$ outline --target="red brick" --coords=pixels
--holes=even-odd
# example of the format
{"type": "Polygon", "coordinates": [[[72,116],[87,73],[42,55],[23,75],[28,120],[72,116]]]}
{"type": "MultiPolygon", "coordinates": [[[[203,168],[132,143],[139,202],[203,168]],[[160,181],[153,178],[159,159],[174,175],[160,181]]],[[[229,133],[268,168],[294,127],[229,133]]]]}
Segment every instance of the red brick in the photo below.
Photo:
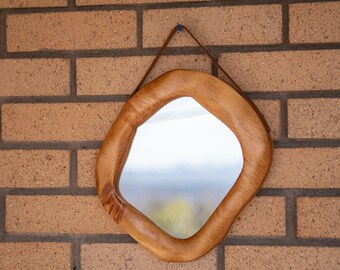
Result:
{"type": "Polygon", "coordinates": [[[283,197],[255,197],[242,211],[231,228],[229,235],[252,236],[285,236],[285,202],[283,197]]]}
{"type": "Polygon", "coordinates": [[[130,4],[149,3],[157,3],[176,2],[196,2],[211,1],[209,0],[76,0],[77,5],[103,5],[122,4],[130,4]]]}
{"type": "Polygon", "coordinates": [[[95,177],[95,165],[98,152],[98,150],[90,149],[92,150],[80,150],[77,152],[78,156],[78,186],[83,187],[94,187],[96,186],[95,177]]]}
{"type": "Polygon", "coordinates": [[[294,99],[288,100],[288,137],[293,138],[340,138],[340,126],[339,122],[340,108],[340,98],[318,98],[314,99],[294,99]]]}
{"type": "Polygon", "coordinates": [[[274,151],[273,162],[268,176],[264,183],[264,187],[269,188],[340,188],[340,172],[339,168],[340,152],[340,148],[303,148],[301,149],[275,149],[274,151]]]}
{"type": "Polygon", "coordinates": [[[0,90],[0,96],[46,96],[67,95],[69,92],[69,61],[65,59],[0,59],[0,85],[2,86],[0,90]]]}
{"type": "MultiPolygon", "coordinates": [[[[98,95],[121,94],[130,94],[133,92],[154,59],[154,56],[134,56],[136,57],[113,58],[86,58],[77,60],[77,83],[78,89],[77,93],[80,95],[98,95]]],[[[207,56],[197,55],[183,55],[179,56],[162,56],[149,76],[146,82],[155,78],[163,73],[172,69],[190,69],[202,71],[207,73],[211,73],[211,61],[207,56]]]]}
{"type": "Polygon", "coordinates": [[[263,115],[271,130],[270,134],[271,134],[272,138],[276,140],[280,138],[280,131],[281,133],[280,126],[280,101],[276,100],[254,100],[255,105],[259,108],[260,111],[263,115]]]}
{"type": "Polygon", "coordinates": [[[7,196],[6,227],[6,232],[21,233],[33,233],[37,234],[46,233],[76,233],[101,234],[124,233],[124,232],[105,211],[96,196],[67,196],[59,195],[55,196],[49,195],[44,196],[7,196]]]}
{"type": "Polygon", "coordinates": [[[134,11],[95,11],[91,12],[80,12],[23,14],[9,15],[7,18],[7,39],[8,51],[12,52],[17,51],[61,50],[105,49],[124,48],[131,48],[136,46],[136,15],[134,11]]]}
{"type": "Polygon", "coordinates": [[[340,42],[340,2],[326,2],[324,3],[314,3],[292,4],[289,8],[289,19],[290,23],[289,30],[289,38],[291,43],[313,43],[336,42],[340,42]]]}
{"type": "Polygon", "coordinates": [[[106,103],[65,103],[47,104],[43,103],[39,104],[6,104],[2,106],[2,137],[4,141],[75,141],[102,140],[105,136],[122,107],[122,103],[104,102],[106,103]]]}
{"type": "Polygon", "coordinates": [[[147,270],[151,269],[156,270],[196,270],[216,269],[217,260],[216,259],[216,250],[213,250],[203,257],[191,262],[181,263],[170,263],[161,261],[151,254],[139,244],[122,244],[118,243],[116,244],[83,244],[81,247],[81,251],[82,269],[86,270],[89,269],[130,269],[147,270]]]}
{"type": "Polygon", "coordinates": [[[69,185],[69,151],[47,150],[2,150],[0,153],[0,187],[7,188],[11,188],[15,187],[20,188],[55,187],[65,187],[69,185]]]}
{"type": "Polygon", "coordinates": [[[282,270],[299,269],[318,269],[337,270],[340,263],[340,248],[316,247],[305,247],[293,246],[289,247],[283,246],[225,246],[225,267],[229,270],[239,270],[244,269],[261,270],[278,269],[282,270]]]}
{"type": "Polygon", "coordinates": [[[319,198],[297,198],[297,231],[299,237],[310,237],[333,238],[340,238],[340,197],[323,197],[319,198]]]}
{"type": "Polygon", "coordinates": [[[1,0],[0,3],[0,8],[18,8],[37,7],[52,7],[63,6],[67,6],[67,0],[1,0]]]}
{"type": "Polygon", "coordinates": [[[321,51],[298,51],[276,52],[233,53],[222,54],[220,58],[220,63],[235,81],[239,84],[241,88],[247,91],[288,91],[321,90],[335,90],[339,89],[340,81],[340,72],[337,65],[340,61],[340,53],[336,50],[323,50],[321,51]]]}
{"type": "Polygon", "coordinates": [[[70,269],[71,265],[71,244],[67,243],[50,243],[46,242],[42,243],[38,242],[28,243],[0,243],[0,269],[5,270],[12,270],[25,269],[29,270],[42,269],[57,269],[61,270],[70,269]]]}
{"type": "MultiPolygon", "coordinates": [[[[177,23],[181,23],[188,27],[201,42],[206,45],[226,45],[249,44],[275,44],[281,42],[281,20],[281,6],[277,5],[261,5],[259,6],[238,6],[216,7],[188,8],[152,10],[144,11],[143,20],[143,33],[144,37],[143,42],[143,47],[160,47],[171,30],[177,23]]],[[[169,45],[172,46],[198,46],[187,34],[180,33],[176,35],[169,45]]]]}

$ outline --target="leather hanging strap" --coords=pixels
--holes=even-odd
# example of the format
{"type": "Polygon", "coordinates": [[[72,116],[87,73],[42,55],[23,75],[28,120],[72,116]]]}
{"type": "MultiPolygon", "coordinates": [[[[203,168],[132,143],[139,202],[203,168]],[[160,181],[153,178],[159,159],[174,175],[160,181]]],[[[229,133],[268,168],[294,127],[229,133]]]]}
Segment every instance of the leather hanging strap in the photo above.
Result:
{"type": "Polygon", "coordinates": [[[214,58],[209,52],[198,40],[190,31],[188,28],[183,25],[179,24],[177,26],[173,28],[171,32],[165,41],[163,45],[155,58],[149,68],[146,72],[144,76],[139,83],[133,93],[137,92],[144,82],[164,52],[168,45],[171,40],[176,33],[177,32],[183,32],[183,28],[195,41],[205,53],[209,56],[212,61],[223,73],[228,79],[231,83],[233,87],[237,89],[240,92],[242,92],[241,88],[237,85],[237,84],[231,77],[214,58]]]}
{"type": "Polygon", "coordinates": [[[156,64],[157,62],[164,52],[168,45],[171,40],[176,33],[177,32],[181,32],[184,30],[190,35],[204,52],[209,56],[211,60],[222,72],[227,78],[229,80],[229,84],[242,96],[246,99],[257,113],[262,121],[268,132],[270,131],[270,129],[262,114],[258,109],[254,103],[252,101],[243,91],[238,85],[231,77],[222,67],[218,62],[209,52],[198,40],[190,31],[186,26],[179,24],[175,27],[174,27],[165,41],[163,45],[150,66],[132,94],[132,95],[136,93],[140,88],[143,84],[156,64]]]}
{"type": "Polygon", "coordinates": [[[145,81],[148,76],[163,53],[167,47],[172,38],[175,34],[177,30],[177,27],[174,27],[164,43],[157,55],[154,59],[152,63],[146,72],[144,76],[139,83],[136,88],[133,92],[132,95],[136,93],[145,81]]]}

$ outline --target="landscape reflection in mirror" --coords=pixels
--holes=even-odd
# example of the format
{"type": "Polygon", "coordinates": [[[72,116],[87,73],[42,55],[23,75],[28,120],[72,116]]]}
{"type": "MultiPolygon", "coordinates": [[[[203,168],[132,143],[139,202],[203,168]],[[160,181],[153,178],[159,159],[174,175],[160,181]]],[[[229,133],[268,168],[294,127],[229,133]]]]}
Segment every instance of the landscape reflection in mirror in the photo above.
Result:
{"type": "Polygon", "coordinates": [[[127,160],[121,175],[119,187],[121,193],[128,202],[145,215],[167,233],[177,238],[187,238],[196,233],[204,224],[234,184],[243,168],[243,158],[241,146],[234,133],[223,123],[191,98],[178,98],[166,105],[142,125],[138,128],[127,160]]]}

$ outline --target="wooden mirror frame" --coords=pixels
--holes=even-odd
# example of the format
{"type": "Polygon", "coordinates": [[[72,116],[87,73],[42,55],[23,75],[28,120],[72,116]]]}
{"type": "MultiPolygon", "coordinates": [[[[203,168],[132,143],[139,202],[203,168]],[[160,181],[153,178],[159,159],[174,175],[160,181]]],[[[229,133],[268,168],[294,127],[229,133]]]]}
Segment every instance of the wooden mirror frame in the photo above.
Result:
{"type": "Polygon", "coordinates": [[[98,196],[104,208],[117,223],[136,240],[159,258],[165,261],[189,261],[201,257],[215,247],[224,239],[236,217],[247,203],[253,198],[261,186],[268,173],[272,160],[273,147],[267,124],[255,105],[243,94],[214,76],[200,72],[187,70],[174,70],[166,73],[144,86],[128,100],[108,133],[98,154],[96,168],[96,182],[98,196]],[[173,100],[181,97],[191,97],[231,129],[239,140],[243,153],[244,164],[241,173],[233,186],[201,229],[191,237],[184,239],[178,239],[171,236],[160,228],[148,218],[125,200],[119,189],[119,179],[129,153],[137,128],[164,106],[173,100]]]}

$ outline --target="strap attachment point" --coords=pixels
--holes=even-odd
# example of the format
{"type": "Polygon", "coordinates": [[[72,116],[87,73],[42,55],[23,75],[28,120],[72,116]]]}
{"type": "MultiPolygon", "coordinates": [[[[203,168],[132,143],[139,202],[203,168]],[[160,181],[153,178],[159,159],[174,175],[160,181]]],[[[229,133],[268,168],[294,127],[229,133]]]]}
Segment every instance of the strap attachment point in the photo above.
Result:
{"type": "Polygon", "coordinates": [[[177,25],[177,30],[178,32],[182,32],[183,30],[183,25],[179,23],[177,25]]]}

